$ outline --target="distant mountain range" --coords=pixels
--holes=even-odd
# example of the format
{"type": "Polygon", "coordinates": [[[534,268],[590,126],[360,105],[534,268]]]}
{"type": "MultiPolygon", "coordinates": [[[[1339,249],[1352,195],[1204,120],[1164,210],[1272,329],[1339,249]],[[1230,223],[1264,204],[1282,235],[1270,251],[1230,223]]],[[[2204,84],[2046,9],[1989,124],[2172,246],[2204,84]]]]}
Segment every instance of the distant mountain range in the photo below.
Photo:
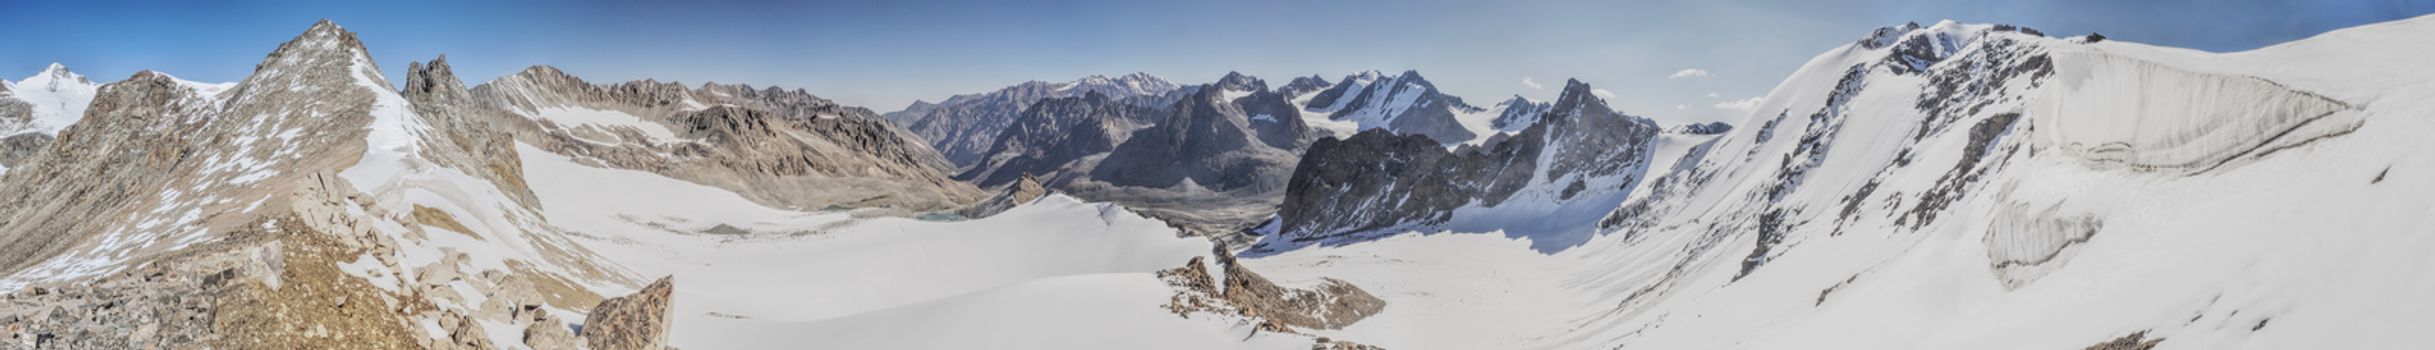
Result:
{"type": "Polygon", "coordinates": [[[2208,53],[1993,24],[1915,23],[1883,27],[1814,57],[1757,103],[1745,122],[1672,125],[1613,107],[1587,82],[1569,79],[1552,101],[1516,96],[1482,107],[1446,93],[1414,71],[1294,77],[1281,84],[1236,72],[1191,85],[1142,74],[1026,83],[878,113],[791,88],[649,80],[599,83],[544,65],[468,86],[444,56],[408,64],[397,81],[385,75],[357,34],[325,19],[277,47],[238,83],[199,83],[152,71],[99,82],[55,64],[25,79],[0,81],[0,319],[10,348],[460,349],[873,348],[1213,348],[1220,349],[1535,348],[2422,348],[2427,274],[2428,142],[2435,70],[2413,65],[2435,54],[2435,16],[2348,29],[2246,52],[2208,53]]]}

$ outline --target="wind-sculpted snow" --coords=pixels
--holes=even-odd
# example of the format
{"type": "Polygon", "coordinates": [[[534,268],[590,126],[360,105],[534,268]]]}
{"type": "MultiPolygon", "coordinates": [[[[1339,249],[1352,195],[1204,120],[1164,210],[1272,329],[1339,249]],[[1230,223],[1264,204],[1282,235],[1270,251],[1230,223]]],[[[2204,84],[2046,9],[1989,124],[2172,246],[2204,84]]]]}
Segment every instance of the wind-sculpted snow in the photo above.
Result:
{"type": "Polygon", "coordinates": [[[2058,53],[2056,85],[2035,106],[2036,119],[2063,151],[2092,163],[2130,167],[2136,169],[2184,173],[2208,172],[2239,156],[2258,152],[2270,142],[2311,140],[2356,129],[2361,121],[2348,104],[2264,80],[2244,76],[2195,72],[2126,57],[2090,52],[2058,53]],[[2301,129],[2311,123],[2327,123],[2328,127],[2301,129]]]}
{"type": "Polygon", "coordinates": [[[2087,243],[2103,226],[2103,221],[2083,214],[2069,215],[2055,207],[2035,208],[2023,203],[2000,205],[1988,224],[1985,240],[1991,264],[2007,287],[2016,288],[2034,281],[2039,276],[2057,269],[2068,259],[2076,245],[2087,243]]]}
{"type": "MultiPolygon", "coordinates": [[[[2428,324],[2414,295],[2427,293],[2422,225],[2429,186],[2400,175],[2429,165],[2428,119],[2411,117],[2435,109],[2429,71],[2401,63],[2435,58],[2435,17],[2336,32],[2251,52],[2217,54],[2121,42],[2044,38],[2027,29],[1972,25],[1981,33],[1937,33],[1933,28],[1895,27],[1821,55],[1771,93],[1743,129],[1728,133],[1698,165],[1666,174],[1607,220],[1613,232],[1554,257],[1585,260],[1583,270],[1563,282],[1604,306],[1573,316],[1572,328],[1537,334],[1533,348],[1685,349],[1690,348],[2088,348],[2092,345],[2169,348],[2423,347],[2435,337],[2391,335],[2428,324]],[[1975,38],[1912,43],[1913,38],[1975,38]]],[[[1379,251],[1393,259],[1425,259],[1379,251]]],[[[1377,322],[1400,322],[1390,311],[1377,322]]]]}

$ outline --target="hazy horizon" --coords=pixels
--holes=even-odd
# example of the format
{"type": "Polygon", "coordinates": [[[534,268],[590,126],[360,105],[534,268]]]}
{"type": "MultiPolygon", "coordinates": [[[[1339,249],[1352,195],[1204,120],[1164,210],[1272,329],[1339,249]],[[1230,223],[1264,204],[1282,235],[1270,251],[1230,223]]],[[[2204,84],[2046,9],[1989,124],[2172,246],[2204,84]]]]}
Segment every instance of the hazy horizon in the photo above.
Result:
{"type": "Polygon", "coordinates": [[[2337,29],[2434,13],[2435,0],[2349,0],[2344,7],[2304,1],[2257,0],[2232,2],[2176,1],[2133,3],[2078,1],[2027,3],[2004,2],[1868,1],[1825,3],[1800,1],[1492,2],[1284,2],[1206,3],[1068,1],[1043,3],[846,1],[791,3],[536,2],[387,4],[250,2],[137,4],[105,1],[21,4],[1,17],[19,28],[0,32],[12,53],[0,58],[0,78],[18,79],[56,61],[100,81],[116,80],[148,68],[199,81],[239,81],[270,50],[324,17],[358,32],[388,75],[399,76],[408,63],[447,54],[461,78],[474,85],[534,65],[551,65],[596,82],[654,79],[695,84],[707,81],[785,86],[886,113],[914,101],[988,91],[1029,80],[1066,81],[1093,74],[1148,73],[1181,84],[1205,83],[1236,70],[1280,85],[1295,76],[1318,75],[1333,80],[1360,70],[1419,71],[1447,92],[1484,106],[1514,95],[1551,99],[1565,79],[1578,79],[1612,92],[1617,109],[1670,123],[1741,120],[1734,102],[1760,97],[1809,58],[1883,26],[1944,20],[2023,25],[2060,37],[2099,31],[2113,39],[2222,52],[2252,49],[2337,29]]]}

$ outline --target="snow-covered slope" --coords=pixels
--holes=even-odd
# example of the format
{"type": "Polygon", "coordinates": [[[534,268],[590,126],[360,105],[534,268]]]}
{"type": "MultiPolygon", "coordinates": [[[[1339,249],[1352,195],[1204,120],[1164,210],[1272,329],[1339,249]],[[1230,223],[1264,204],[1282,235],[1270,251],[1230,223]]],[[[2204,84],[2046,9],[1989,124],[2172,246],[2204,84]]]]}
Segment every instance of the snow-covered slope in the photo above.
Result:
{"type": "Polygon", "coordinates": [[[1245,340],[1251,329],[1216,320],[1179,318],[1156,307],[1174,292],[1150,274],[1211,252],[1206,240],[1178,238],[1170,227],[1108,204],[1090,204],[1057,194],[985,219],[956,222],[929,222],[904,219],[859,220],[846,213],[805,213],[764,208],[725,191],[639,172],[589,167],[525,146],[525,169],[536,178],[566,179],[534,184],[549,220],[581,233],[582,244],[620,266],[649,276],[678,275],[673,345],[689,348],[954,348],[1014,346],[1028,348],[1307,348],[1309,339],[1268,335],[1245,340]],[[631,189],[623,194],[600,192],[600,188],[631,189]]]}
{"type": "Polygon", "coordinates": [[[18,81],[0,80],[0,173],[5,173],[9,169],[47,147],[60,131],[80,120],[97,93],[99,85],[78,74],[69,71],[62,65],[54,63],[34,75],[18,81]]]}
{"type": "Polygon", "coordinates": [[[0,102],[0,137],[26,133],[36,133],[54,135],[83,117],[86,109],[93,99],[100,85],[79,74],[70,71],[63,65],[54,63],[34,75],[15,81],[0,80],[0,100],[15,100],[11,102],[0,102]],[[9,111],[14,104],[22,104],[23,111],[9,111]]]}
{"type": "Polygon", "coordinates": [[[1394,348],[1685,348],[2076,349],[2104,343],[2153,344],[2156,349],[2416,348],[2435,342],[2408,329],[2430,327],[2420,295],[2429,293],[2422,218],[2435,187],[2408,174],[2434,168],[2423,133],[2435,124],[2416,116],[2435,109],[2435,71],[2397,65],[2435,57],[2435,16],[2354,28],[2253,51],[2218,54],[2113,41],[2047,38],[2018,26],[1946,24],[1894,27],[1817,57],[1772,92],[1750,120],[1671,165],[1651,164],[1651,180],[1605,220],[1600,234],[1573,249],[1521,254],[1537,242],[1484,235],[1410,233],[1352,245],[1308,247],[1251,260],[1281,279],[1321,271],[1349,276],[1397,305],[1433,305],[1426,311],[1388,310],[1364,325],[1326,334],[1394,348]],[[1420,330],[1471,330],[1460,337],[1420,330]]]}
{"type": "MultiPolygon", "coordinates": [[[[1428,106],[1394,101],[1413,85],[1379,75],[1332,84],[1297,78],[1300,102],[1245,75],[1161,94],[1176,106],[1118,143],[1106,127],[1088,145],[1110,147],[1101,168],[1144,189],[1260,189],[1274,179],[1236,176],[1270,170],[1309,139],[1309,117],[1320,90],[1341,91],[1322,120],[1354,123],[1357,135],[1311,144],[1286,185],[1293,194],[1260,247],[1237,261],[1216,244],[1121,206],[1048,193],[980,219],[917,220],[874,209],[779,209],[731,189],[521,140],[495,122],[519,121],[563,127],[559,142],[688,143],[758,131],[757,122],[879,119],[793,90],[625,84],[633,109],[482,109],[439,61],[413,65],[400,93],[353,34],[325,20],[270,54],[243,83],[213,86],[146,71],[92,90],[89,113],[0,177],[0,308],[16,344],[48,348],[576,348],[620,335],[687,348],[1057,348],[1310,349],[1361,343],[1396,349],[2029,349],[2420,348],[2433,347],[2435,272],[2425,215],[2435,208],[2434,170],[2435,71],[2412,65],[2435,57],[2435,16],[2353,28],[2248,52],[2212,53],[2095,39],[2054,39],[2022,27],[1950,23],[1889,27],[1815,57],[1768,95],[1741,127],[1662,128],[1609,108],[1578,81],[1545,105],[1524,99],[1449,117],[1486,138],[1456,142],[1357,124],[1398,113],[1345,112],[1344,106],[1428,106]],[[804,108],[753,112],[708,97],[723,96],[804,108]],[[692,123],[668,123],[636,110],[690,112],[692,123]],[[674,287],[637,289],[666,275],[674,287]],[[597,317],[630,308],[645,317],[597,317]]],[[[1111,110],[1111,93],[1148,92],[1137,86],[1054,100],[1032,117],[1111,110]]],[[[1015,133],[1057,141],[1063,125],[1015,133]]],[[[861,128],[865,140],[887,145],[887,128],[861,128]]],[[[542,100],[504,86],[489,96],[542,100]]],[[[1133,111],[1097,116],[1104,121],[1146,117],[1133,111]]]]}

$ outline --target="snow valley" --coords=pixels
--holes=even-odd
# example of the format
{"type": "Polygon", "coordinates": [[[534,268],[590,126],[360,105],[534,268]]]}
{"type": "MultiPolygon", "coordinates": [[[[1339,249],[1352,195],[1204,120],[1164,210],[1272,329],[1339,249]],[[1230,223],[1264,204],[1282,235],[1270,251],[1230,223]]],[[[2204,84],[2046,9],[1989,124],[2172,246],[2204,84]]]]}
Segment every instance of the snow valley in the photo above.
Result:
{"type": "Polygon", "coordinates": [[[388,77],[358,34],[325,19],[275,48],[242,81],[208,84],[149,70],[107,81],[57,65],[0,86],[0,319],[4,348],[467,349],[1591,349],[2145,349],[2434,348],[2435,278],[2426,214],[2435,208],[2435,145],[2435,68],[2435,16],[2342,29],[2252,51],[2213,53],[1997,24],[1908,23],[1863,33],[1813,58],[1758,100],[1742,122],[1672,125],[1618,106],[1590,81],[1565,80],[1554,99],[1465,100],[1414,71],[1365,71],[1270,80],[1236,72],[1189,84],[1143,73],[1030,82],[877,112],[796,88],[650,80],[605,82],[544,65],[468,85],[438,53],[388,77]]]}

